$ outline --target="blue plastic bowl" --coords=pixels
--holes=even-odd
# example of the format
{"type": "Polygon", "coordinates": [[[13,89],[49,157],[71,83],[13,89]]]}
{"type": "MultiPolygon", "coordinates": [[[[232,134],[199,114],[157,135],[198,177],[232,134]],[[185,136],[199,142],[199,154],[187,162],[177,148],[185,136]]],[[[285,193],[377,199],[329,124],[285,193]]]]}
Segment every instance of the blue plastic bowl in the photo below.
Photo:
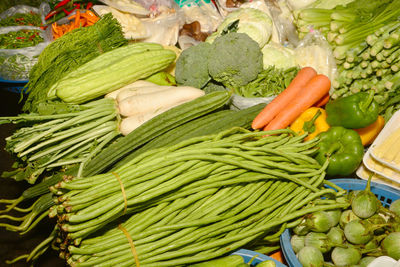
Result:
{"type": "Polygon", "coordinates": [[[243,249],[241,249],[231,254],[235,255],[239,255],[243,257],[245,262],[245,263],[249,263],[249,262],[253,257],[257,255],[258,256],[254,258],[251,264],[252,266],[256,266],[259,263],[263,261],[269,260],[273,260],[275,263],[277,267],[287,267],[287,266],[280,262],[270,257],[260,253],[258,253],[254,251],[243,249]]]}
{"type": "MultiPolygon", "coordinates": [[[[389,207],[392,202],[400,198],[400,190],[398,190],[389,186],[377,183],[371,182],[371,190],[378,198],[381,202],[384,207],[389,207]]],[[[296,256],[290,243],[291,235],[290,231],[287,228],[283,233],[280,238],[280,242],[283,254],[286,260],[290,267],[302,267],[296,256]]],[[[349,191],[360,190],[365,189],[367,182],[366,180],[356,179],[333,179],[329,181],[331,181],[342,188],[349,191]]]]}

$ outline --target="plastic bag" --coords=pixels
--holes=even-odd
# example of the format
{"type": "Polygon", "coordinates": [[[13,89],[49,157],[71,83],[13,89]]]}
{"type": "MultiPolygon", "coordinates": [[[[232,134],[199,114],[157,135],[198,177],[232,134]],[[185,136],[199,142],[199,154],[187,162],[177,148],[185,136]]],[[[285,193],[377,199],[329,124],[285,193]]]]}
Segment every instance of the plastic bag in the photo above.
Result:
{"type": "Polygon", "coordinates": [[[178,5],[172,0],[133,0],[144,7],[148,10],[150,11],[150,13],[154,15],[158,13],[161,13],[163,9],[167,8],[170,9],[176,8],[178,5]]]}
{"type": "Polygon", "coordinates": [[[220,23],[221,23],[223,19],[213,3],[207,2],[203,0],[187,0],[179,2],[185,17],[185,23],[189,24],[195,21],[197,21],[200,23],[202,32],[211,33],[215,31],[220,23]]]}
{"type": "Polygon", "coordinates": [[[44,2],[40,4],[39,8],[34,7],[26,5],[18,5],[11,7],[0,14],[0,20],[10,17],[18,13],[27,13],[31,12],[39,14],[43,25],[45,24],[45,15],[50,11],[50,7],[48,3],[44,2]]]}
{"type": "Polygon", "coordinates": [[[139,15],[145,16],[150,14],[150,11],[144,7],[140,4],[132,0],[99,0],[103,3],[118,10],[129,13],[139,15]]]}
{"type": "Polygon", "coordinates": [[[40,32],[39,34],[43,39],[44,41],[34,46],[16,49],[0,49],[0,77],[5,80],[20,81],[24,81],[28,80],[30,71],[33,66],[37,61],[39,55],[43,50],[51,41],[51,37],[44,31],[40,27],[26,26],[15,26],[11,27],[0,27],[0,34],[4,34],[15,31],[24,30],[36,30],[40,32]]]}
{"type": "Polygon", "coordinates": [[[174,45],[178,42],[179,31],[181,27],[184,23],[184,18],[181,13],[177,11],[168,13],[166,12],[162,13],[156,17],[152,18],[146,18],[140,19],[149,34],[149,38],[141,39],[141,41],[147,42],[153,42],[158,43],[164,45],[174,45]]]}
{"type": "Polygon", "coordinates": [[[274,22],[274,25],[277,31],[279,43],[286,45],[297,46],[299,41],[297,33],[296,28],[293,22],[294,19],[292,13],[289,8],[287,4],[286,0],[266,0],[265,2],[269,10],[274,22]]]}
{"type": "Polygon", "coordinates": [[[310,66],[314,68],[318,73],[326,75],[332,83],[335,79],[337,74],[337,68],[335,59],[331,48],[329,44],[323,35],[318,31],[314,30],[310,30],[310,32],[303,38],[295,49],[295,56],[297,64],[301,67],[310,66]]]}
{"type": "Polygon", "coordinates": [[[121,24],[122,30],[126,39],[138,39],[150,37],[150,35],[145,27],[141,21],[135,15],[130,13],[122,12],[112,7],[107,6],[103,5],[94,5],[93,10],[100,16],[104,15],[111,12],[114,18],[121,24]]]}
{"type": "MultiPolygon", "coordinates": [[[[44,41],[34,46],[17,49],[0,49],[0,77],[5,80],[16,81],[24,81],[28,80],[30,70],[37,61],[38,56],[43,50],[52,40],[51,33],[44,31],[39,27],[27,26],[10,26],[8,27],[0,27],[0,34],[4,34],[15,31],[27,29],[28,30],[38,30],[40,35],[44,41]]],[[[18,5],[10,8],[0,14],[0,20],[14,15],[18,13],[25,13],[32,12],[37,13],[41,16],[42,24],[46,13],[50,8],[48,3],[42,3],[39,8],[37,8],[25,5],[18,5]]]]}
{"type": "Polygon", "coordinates": [[[192,46],[194,46],[200,43],[200,41],[198,41],[191,37],[187,35],[180,35],[178,38],[178,44],[180,49],[183,50],[184,50],[192,46]]]}
{"type": "Polygon", "coordinates": [[[172,1],[160,0],[162,1],[152,1],[155,6],[152,8],[150,16],[145,18],[140,18],[140,20],[144,26],[149,36],[149,37],[139,40],[146,42],[153,42],[158,43],[163,45],[172,46],[177,43],[180,29],[183,25],[185,21],[184,15],[182,11],[176,3],[172,1]]]}
{"type": "Polygon", "coordinates": [[[258,104],[263,103],[267,104],[271,102],[276,96],[267,97],[261,98],[262,97],[252,98],[248,98],[233,94],[231,98],[230,105],[230,109],[234,110],[238,110],[245,109],[258,104]]]}

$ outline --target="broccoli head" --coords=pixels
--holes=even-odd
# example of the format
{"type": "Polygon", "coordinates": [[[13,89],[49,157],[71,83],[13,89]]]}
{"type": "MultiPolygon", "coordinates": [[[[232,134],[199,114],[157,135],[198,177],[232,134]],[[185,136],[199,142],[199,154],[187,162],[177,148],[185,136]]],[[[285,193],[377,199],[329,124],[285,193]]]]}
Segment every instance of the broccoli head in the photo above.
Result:
{"type": "Polygon", "coordinates": [[[211,80],[201,89],[207,94],[216,91],[225,91],[227,90],[222,84],[218,83],[213,80],[211,80]]]}
{"type": "Polygon", "coordinates": [[[211,77],[216,81],[221,83],[226,87],[234,89],[243,86],[257,78],[259,72],[263,71],[263,55],[257,42],[252,39],[245,33],[230,32],[230,33],[217,37],[213,43],[208,56],[208,70],[211,77]]]}
{"type": "Polygon", "coordinates": [[[176,82],[180,85],[191,86],[199,89],[205,86],[210,79],[208,71],[208,65],[207,61],[208,55],[211,49],[211,44],[202,42],[196,45],[183,50],[176,62],[175,76],[176,82]]]}

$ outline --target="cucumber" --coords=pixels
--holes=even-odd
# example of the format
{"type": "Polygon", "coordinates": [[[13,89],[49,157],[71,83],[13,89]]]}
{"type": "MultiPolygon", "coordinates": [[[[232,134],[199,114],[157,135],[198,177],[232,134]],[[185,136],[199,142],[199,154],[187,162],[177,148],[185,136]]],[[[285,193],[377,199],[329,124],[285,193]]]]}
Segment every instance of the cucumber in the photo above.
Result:
{"type": "Polygon", "coordinates": [[[227,91],[221,91],[208,94],[170,109],[164,112],[144,123],[129,134],[119,139],[114,143],[110,145],[91,160],[86,166],[83,171],[83,176],[92,176],[110,168],[120,160],[136,150],[136,149],[157,137],[162,135],[168,131],[199,117],[214,111],[224,106],[230,99],[231,93],[227,91]]]}
{"type": "Polygon", "coordinates": [[[166,146],[177,144],[179,140],[183,140],[193,132],[199,128],[205,126],[205,127],[214,121],[223,118],[230,116],[236,112],[232,110],[221,110],[203,116],[190,121],[177,127],[154,139],[139,148],[120,161],[116,165],[113,169],[123,165],[142,153],[149,150],[166,146]]]}

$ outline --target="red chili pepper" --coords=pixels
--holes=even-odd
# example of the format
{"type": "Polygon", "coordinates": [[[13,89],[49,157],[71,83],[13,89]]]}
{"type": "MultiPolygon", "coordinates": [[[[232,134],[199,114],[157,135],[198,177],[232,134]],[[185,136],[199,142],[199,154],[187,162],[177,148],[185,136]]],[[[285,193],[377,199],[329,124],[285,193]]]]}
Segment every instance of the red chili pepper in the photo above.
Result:
{"type": "Polygon", "coordinates": [[[88,2],[86,8],[88,11],[93,5],[93,3],[92,2],[88,2]]]}
{"type": "Polygon", "coordinates": [[[47,20],[51,18],[52,17],[57,14],[57,11],[53,10],[54,11],[50,11],[45,17],[45,20],[47,20]]]}
{"type": "Polygon", "coordinates": [[[75,7],[75,9],[80,9],[80,3],[75,3],[73,4],[75,7]]]}
{"type": "Polygon", "coordinates": [[[56,9],[65,5],[72,0],[63,0],[61,1],[53,8],[56,9]]]}
{"type": "Polygon", "coordinates": [[[16,37],[16,39],[21,40],[21,39],[25,39],[25,37],[16,37]]]}
{"type": "Polygon", "coordinates": [[[64,8],[63,11],[67,16],[72,13],[75,8],[69,11],[64,8]]]}

